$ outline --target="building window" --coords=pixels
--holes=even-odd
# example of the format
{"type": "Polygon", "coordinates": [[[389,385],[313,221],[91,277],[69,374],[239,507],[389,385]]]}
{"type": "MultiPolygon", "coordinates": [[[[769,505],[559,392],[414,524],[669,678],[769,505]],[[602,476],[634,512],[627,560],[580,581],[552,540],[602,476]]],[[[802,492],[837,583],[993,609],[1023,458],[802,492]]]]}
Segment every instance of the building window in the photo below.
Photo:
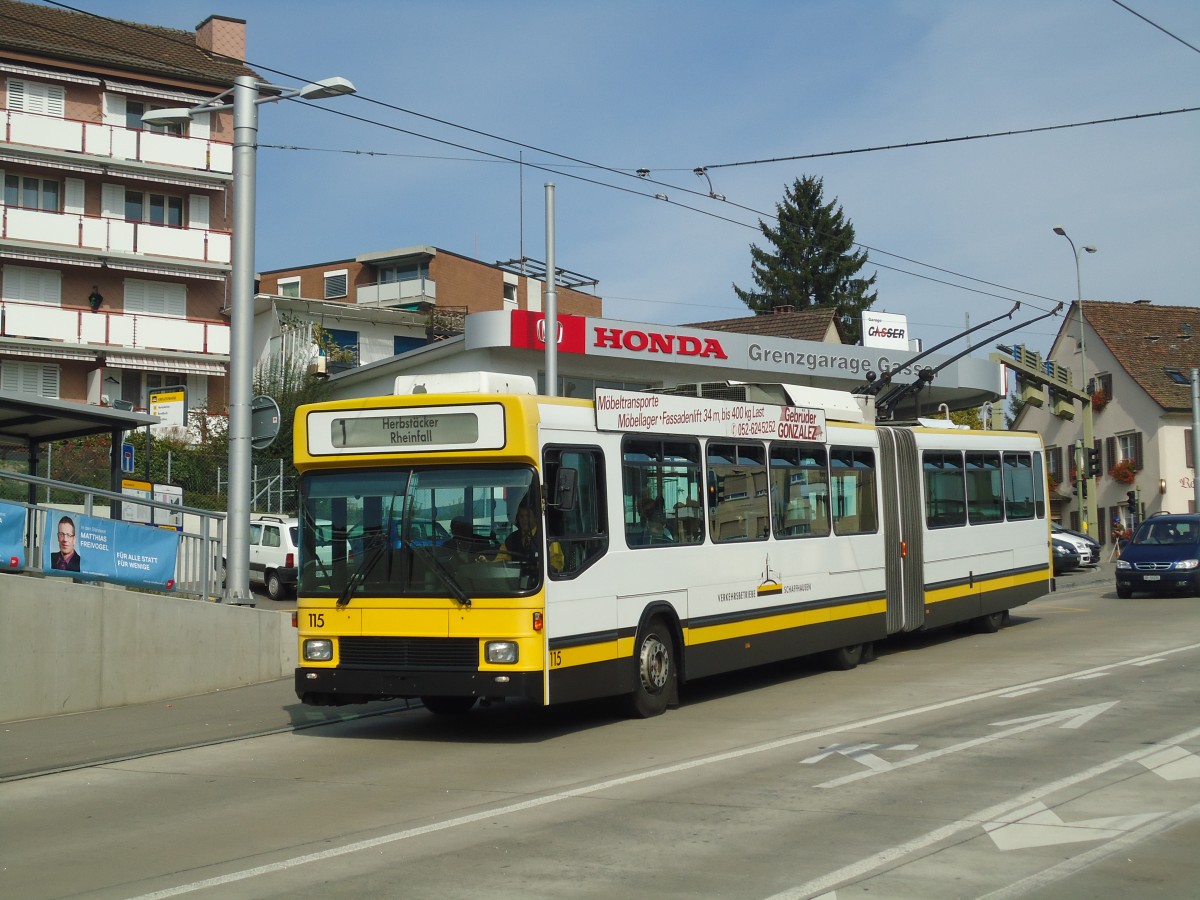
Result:
{"type": "Polygon", "coordinates": [[[182,318],[186,318],[186,287],[181,284],[128,279],[125,283],[124,308],[127,313],[139,313],[182,318]]]}
{"type": "Polygon", "coordinates": [[[150,124],[142,122],[142,116],[147,112],[165,107],[148,104],[138,100],[126,99],[125,104],[125,110],[126,128],[134,130],[143,130],[152,132],[182,136],[184,132],[184,123],[158,124],[150,124]]]}
{"type": "Polygon", "coordinates": [[[428,343],[426,339],[422,337],[410,337],[394,335],[393,340],[393,351],[394,355],[399,355],[424,346],[428,343]]]}
{"type": "Polygon", "coordinates": [[[346,297],[348,292],[348,270],[341,270],[324,273],[324,299],[332,299],[346,297]]]}
{"type": "Polygon", "coordinates": [[[506,305],[515,306],[518,301],[518,290],[516,284],[505,283],[503,286],[503,301],[506,305]]]}
{"type": "Polygon", "coordinates": [[[3,280],[2,299],[61,306],[61,272],[57,270],[8,265],[3,267],[3,280]]]}
{"type": "Polygon", "coordinates": [[[6,174],[4,180],[4,206],[58,212],[60,208],[60,184],[54,180],[10,174],[6,174]]]}
{"type": "Polygon", "coordinates": [[[379,267],[378,272],[378,279],[380,283],[387,283],[422,280],[428,278],[428,266],[424,264],[412,264],[408,265],[379,267]]]}
{"type": "Polygon", "coordinates": [[[178,227],[183,227],[183,198],[161,194],[127,190],[125,194],[125,220],[129,222],[141,222],[178,227]]]}
{"type": "Polygon", "coordinates": [[[279,296],[294,298],[298,298],[301,296],[300,289],[301,281],[299,277],[280,279],[277,285],[277,292],[279,296]]]}
{"type": "Polygon", "coordinates": [[[7,85],[7,107],[12,110],[58,117],[62,119],[65,115],[65,89],[60,86],[39,83],[9,78],[7,85]]]}
{"type": "Polygon", "coordinates": [[[1177,368],[1165,368],[1164,371],[1173,383],[1181,385],[1190,385],[1190,378],[1177,368]]]}
{"type": "Polygon", "coordinates": [[[1119,459],[1112,462],[1127,460],[1131,461],[1136,469],[1140,471],[1143,467],[1142,454],[1142,436],[1140,432],[1135,432],[1115,436],[1119,450],[1119,459]]]}
{"type": "Polygon", "coordinates": [[[50,399],[59,399],[59,366],[17,362],[3,362],[0,366],[0,390],[31,394],[50,399]]]}
{"type": "Polygon", "coordinates": [[[333,349],[338,355],[334,361],[343,362],[350,366],[359,366],[359,332],[340,329],[326,328],[325,333],[328,337],[333,349]]]}
{"type": "Polygon", "coordinates": [[[1106,403],[1112,400],[1113,396],[1112,376],[1109,372],[1102,374],[1098,374],[1095,378],[1095,384],[1096,392],[1100,393],[1106,403]]]}

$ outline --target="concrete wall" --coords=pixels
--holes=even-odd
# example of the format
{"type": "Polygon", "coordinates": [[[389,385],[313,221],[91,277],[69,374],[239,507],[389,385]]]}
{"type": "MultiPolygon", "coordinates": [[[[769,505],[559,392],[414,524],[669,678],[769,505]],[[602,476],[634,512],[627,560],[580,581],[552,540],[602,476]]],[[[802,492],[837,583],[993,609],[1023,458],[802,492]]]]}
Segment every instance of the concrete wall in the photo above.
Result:
{"type": "Polygon", "coordinates": [[[289,613],[242,607],[15,574],[0,574],[0,703],[0,722],[89,710],[187,696],[277,679],[291,674],[296,664],[297,641],[289,613]]]}

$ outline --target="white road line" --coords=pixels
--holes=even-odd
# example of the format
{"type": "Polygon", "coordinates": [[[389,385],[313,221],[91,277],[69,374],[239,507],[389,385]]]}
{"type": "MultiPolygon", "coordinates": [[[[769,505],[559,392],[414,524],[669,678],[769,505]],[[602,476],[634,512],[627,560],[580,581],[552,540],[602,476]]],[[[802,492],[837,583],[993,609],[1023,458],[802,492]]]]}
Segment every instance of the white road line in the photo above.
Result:
{"type": "MultiPolygon", "coordinates": [[[[1149,655],[1020,685],[1014,685],[907,710],[899,711],[683,762],[540,797],[385,835],[177,886],[134,897],[128,900],[157,900],[233,883],[262,875],[286,870],[444,830],[489,820],[626,785],[759,754],[830,736],[996,697],[1017,689],[1043,686],[1073,679],[1092,672],[1100,672],[1136,664],[1147,659],[1200,649],[1200,642],[1149,655]]],[[[930,834],[946,831],[947,836],[984,820],[997,819],[1012,803],[995,807],[964,824],[955,823],[930,834]]],[[[804,897],[817,893],[823,887],[800,894],[786,893],[779,897],[804,897]]],[[[1165,744],[1147,748],[1139,753],[1148,754],[1161,750],[1165,744]]],[[[1041,796],[1030,794],[1019,802],[1025,805],[1041,796]]],[[[838,878],[826,883],[831,887],[846,878],[838,878]]]]}
{"type": "Polygon", "coordinates": [[[982,896],[977,900],[1010,900],[1026,896],[1074,874],[1116,853],[1125,851],[1143,841],[1180,824],[1200,816],[1200,803],[1158,819],[1137,830],[1129,832],[1115,839],[1005,887],[982,896]]]}
{"type": "MultiPolygon", "coordinates": [[[[893,866],[907,857],[925,852],[930,847],[970,829],[982,827],[982,823],[999,820],[1056,792],[1099,776],[1128,763],[1139,762],[1145,757],[1163,752],[1164,747],[1172,747],[1200,737],[1200,727],[1179,734],[1161,743],[1134,751],[1033,790],[936,829],[914,839],[879,852],[792,889],[771,896],[768,900],[800,900],[811,897],[845,883],[855,881],[879,869],[893,866]]],[[[1160,822],[1174,817],[1166,816],[1160,822]]]]}

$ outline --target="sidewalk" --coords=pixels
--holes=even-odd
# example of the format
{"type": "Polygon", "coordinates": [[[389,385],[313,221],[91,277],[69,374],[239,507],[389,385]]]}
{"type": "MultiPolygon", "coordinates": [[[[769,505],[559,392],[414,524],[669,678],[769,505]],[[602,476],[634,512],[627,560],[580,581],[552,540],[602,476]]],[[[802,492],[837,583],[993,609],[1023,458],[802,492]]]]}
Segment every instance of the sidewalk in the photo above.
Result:
{"type": "Polygon", "coordinates": [[[346,718],[404,708],[404,701],[379,702],[342,708],[303,706],[295,695],[292,677],[275,681],[177,699],[0,724],[0,782],[121,759],[239,739],[253,735],[283,732],[346,718]]]}

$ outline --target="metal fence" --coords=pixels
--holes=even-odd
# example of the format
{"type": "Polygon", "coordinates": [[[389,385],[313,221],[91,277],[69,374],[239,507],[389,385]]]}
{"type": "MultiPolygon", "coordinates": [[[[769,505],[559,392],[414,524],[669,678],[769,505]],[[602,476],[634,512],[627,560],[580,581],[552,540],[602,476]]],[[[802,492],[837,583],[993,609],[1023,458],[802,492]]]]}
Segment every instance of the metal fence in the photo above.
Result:
{"type": "MultiPolygon", "coordinates": [[[[182,521],[176,562],[173,593],[221,602],[225,599],[224,566],[225,513],[161,502],[148,498],[116,494],[106,490],[17,473],[0,471],[0,494],[9,501],[26,508],[24,536],[25,564],[19,571],[40,576],[46,536],[53,534],[48,522],[48,512],[66,510],[102,518],[114,518],[110,514],[113,503],[122,503],[162,510],[165,514],[178,515],[182,521]],[[53,500],[28,502],[31,485],[38,498],[45,497],[53,500]]],[[[154,589],[138,587],[149,592],[154,589]]]]}

